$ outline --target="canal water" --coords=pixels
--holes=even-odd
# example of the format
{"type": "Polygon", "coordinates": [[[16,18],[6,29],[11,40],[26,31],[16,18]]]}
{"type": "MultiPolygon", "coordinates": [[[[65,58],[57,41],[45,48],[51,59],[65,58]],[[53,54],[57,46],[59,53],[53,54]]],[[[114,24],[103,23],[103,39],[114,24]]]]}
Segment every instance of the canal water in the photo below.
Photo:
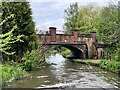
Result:
{"type": "Polygon", "coordinates": [[[53,55],[52,55],[47,58],[46,57],[46,61],[53,64],[43,69],[37,69],[29,73],[32,74],[28,77],[20,80],[14,81],[10,83],[5,87],[12,88],[38,88],[36,89],[43,88],[49,89],[62,88],[95,88],[99,88],[101,90],[107,90],[104,88],[120,88],[120,77],[116,74],[109,72],[99,68],[100,67],[86,65],[78,63],[72,62],[69,60],[64,58],[58,53],[53,55]]]}

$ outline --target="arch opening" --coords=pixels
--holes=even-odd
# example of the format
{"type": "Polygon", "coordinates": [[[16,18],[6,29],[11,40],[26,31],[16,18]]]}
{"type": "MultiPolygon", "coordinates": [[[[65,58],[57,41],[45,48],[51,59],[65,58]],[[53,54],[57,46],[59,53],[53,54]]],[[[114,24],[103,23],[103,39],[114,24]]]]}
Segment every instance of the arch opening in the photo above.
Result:
{"type": "Polygon", "coordinates": [[[69,58],[76,59],[83,59],[85,57],[86,58],[83,50],[77,47],[70,45],[60,45],[58,46],[59,48],[64,47],[68,49],[72,52],[73,57],[69,57],[69,58]]]}

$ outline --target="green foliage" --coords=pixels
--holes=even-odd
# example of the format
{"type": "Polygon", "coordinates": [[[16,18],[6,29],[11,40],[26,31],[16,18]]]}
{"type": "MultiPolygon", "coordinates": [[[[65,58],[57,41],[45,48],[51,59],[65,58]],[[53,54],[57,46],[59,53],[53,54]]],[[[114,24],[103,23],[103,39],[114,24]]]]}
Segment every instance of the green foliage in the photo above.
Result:
{"type": "MultiPolygon", "coordinates": [[[[31,50],[33,49],[33,45],[31,45],[31,42],[35,42],[36,44],[36,42],[35,25],[32,19],[32,13],[29,3],[24,0],[24,2],[2,2],[2,13],[0,15],[2,15],[2,24],[1,22],[2,28],[2,33],[7,35],[8,34],[10,35],[7,37],[9,38],[5,37],[2,39],[9,42],[9,40],[8,39],[11,39],[10,41],[14,41],[14,43],[10,43],[9,46],[8,47],[8,43],[6,46],[11,50],[6,50],[9,51],[10,51],[14,53],[14,56],[13,54],[8,56],[8,58],[16,60],[20,59],[18,60],[20,60],[23,55],[23,53],[27,51],[27,50],[31,50]],[[16,42],[16,37],[18,39],[16,42]],[[13,27],[17,26],[16,27],[16,28],[13,27]],[[14,30],[11,29],[15,28],[14,29],[14,30]],[[12,40],[14,39],[15,37],[15,40],[12,40]],[[10,34],[8,33],[12,33],[10,34]],[[18,41],[19,39],[19,43],[18,41]],[[21,40],[23,41],[20,41],[21,40]]],[[[4,57],[6,57],[5,55],[4,57]]]]}
{"type": "Polygon", "coordinates": [[[98,66],[104,69],[111,71],[115,73],[118,73],[119,75],[120,71],[120,62],[114,61],[102,60],[99,62],[98,62],[94,60],[74,60],[74,62],[85,64],[90,65],[98,66]]]}
{"type": "Polygon", "coordinates": [[[16,42],[23,42],[23,40],[21,40],[21,37],[24,37],[24,35],[20,35],[16,37],[17,36],[13,36],[13,32],[17,27],[18,26],[14,26],[12,29],[12,30],[5,34],[0,34],[0,51],[3,52],[8,55],[12,55],[16,53],[15,52],[10,50],[11,49],[11,45],[12,45],[16,42]]]}
{"type": "Polygon", "coordinates": [[[0,70],[2,70],[2,76],[1,74],[2,78],[2,85],[4,85],[8,82],[10,82],[14,79],[18,79],[24,77],[22,76],[26,74],[26,72],[20,67],[17,66],[19,65],[9,64],[3,64],[1,65],[0,66],[0,70]]]}
{"type": "Polygon", "coordinates": [[[31,71],[34,67],[35,59],[35,55],[34,57],[35,53],[36,55],[35,50],[30,51],[32,52],[27,51],[24,55],[22,59],[21,67],[27,71],[31,71]]]}
{"type": "Polygon", "coordinates": [[[108,61],[104,60],[99,63],[101,68],[109,70],[116,73],[120,73],[120,62],[114,61],[108,61]]]}
{"type": "Polygon", "coordinates": [[[94,27],[93,29],[94,25],[94,19],[97,13],[96,14],[97,9],[96,9],[91,5],[86,6],[81,8],[78,7],[78,3],[75,3],[71,4],[69,8],[65,10],[65,21],[64,25],[68,31],[70,31],[74,29],[77,29],[81,32],[86,32],[95,31],[94,27]]]}
{"type": "Polygon", "coordinates": [[[68,28],[66,29],[70,31],[71,30],[76,28],[78,24],[77,25],[78,18],[77,20],[78,8],[78,3],[73,3],[75,4],[71,4],[69,8],[65,10],[65,18],[66,22],[65,23],[65,27],[68,28]]]}
{"type": "Polygon", "coordinates": [[[71,56],[72,54],[72,52],[68,49],[62,47],[61,54],[63,57],[67,57],[68,55],[71,56]]]}
{"type": "Polygon", "coordinates": [[[104,69],[107,69],[107,64],[109,63],[105,60],[104,60],[100,62],[100,67],[104,69]]]}
{"type": "Polygon", "coordinates": [[[32,69],[42,67],[46,62],[44,60],[44,56],[40,54],[39,56],[38,50],[33,50],[31,51],[32,52],[28,51],[25,53],[24,54],[24,55],[21,61],[20,68],[21,66],[24,70],[28,71],[31,71],[32,69]]]}
{"type": "Polygon", "coordinates": [[[118,6],[113,5],[109,4],[111,5],[104,7],[97,7],[93,5],[83,6],[85,7],[80,8],[78,7],[78,3],[74,3],[72,4],[71,4],[69,8],[65,10],[65,21],[64,26],[66,27],[67,31],[72,31],[70,30],[75,28],[78,29],[79,32],[83,32],[86,33],[92,31],[98,32],[97,33],[97,39],[99,42],[103,42],[105,44],[109,44],[108,48],[105,49],[105,51],[109,52],[113,52],[112,59],[119,61],[120,61],[120,30],[119,26],[120,27],[119,19],[118,15],[119,16],[118,10],[119,10],[118,6]]]}
{"type": "Polygon", "coordinates": [[[99,62],[94,62],[96,61],[89,59],[91,60],[74,60],[74,62],[76,62],[89,65],[99,66],[99,62]]]}

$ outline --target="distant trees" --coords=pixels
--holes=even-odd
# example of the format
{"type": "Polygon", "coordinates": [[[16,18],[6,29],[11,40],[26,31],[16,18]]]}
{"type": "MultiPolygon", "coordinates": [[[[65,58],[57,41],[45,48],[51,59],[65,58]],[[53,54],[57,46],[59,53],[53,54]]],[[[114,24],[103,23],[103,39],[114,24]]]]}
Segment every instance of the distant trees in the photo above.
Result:
{"type": "Polygon", "coordinates": [[[78,22],[77,24],[78,20],[78,9],[79,11],[78,3],[73,3],[75,4],[71,4],[69,8],[65,10],[65,20],[66,20],[65,24],[64,24],[67,30],[70,31],[70,30],[75,28],[78,27],[78,22]]]}
{"type": "Polygon", "coordinates": [[[4,59],[7,59],[14,60],[14,61],[22,58],[24,52],[26,52],[28,50],[32,50],[34,46],[35,49],[36,42],[35,25],[32,19],[32,13],[29,3],[24,0],[24,2],[2,2],[2,14],[1,12],[2,20],[2,24],[1,22],[2,28],[2,37],[1,41],[2,40],[0,47],[1,47],[1,50],[3,50],[3,48],[8,47],[10,48],[3,53],[5,54],[4,57],[4,59]],[[6,43],[6,45],[4,47],[2,46],[1,45],[5,42],[3,41],[7,40],[6,43]],[[12,54],[6,53],[5,52],[14,52],[14,54],[12,54]],[[6,57],[7,55],[7,58],[5,58],[6,57]]]}
{"type": "Polygon", "coordinates": [[[108,51],[113,53],[113,56],[112,57],[117,60],[119,59],[120,60],[119,58],[118,58],[120,54],[119,55],[120,51],[120,45],[119,47],[120,41],[120,31],[118,15],[118,7],[114,5],[110,5],[107,7],[102,8],[99,12],[99,14],[96,19],[98,19],[97,22],[94,23],[96,23],[95,28],[98,30],[96,30],[99,36],[98,35],[98,39],[107,44],[110,44],[110,47],[107,48],[107,52],[108,51]]]}
{"type": "Polygon", "coordinates": [[[65,21],[64,25],[68,31],[70,31],[75,28],[77,28],[80,32],[84,32],[84,33],[92,31],[96,31],[97,32],[97,36],[98,40],[107,44],[110,44],[110,48],[109,46],[106,50],[110,52],[113,52],[114,56],[112,56],[116,59],[119,59],[120,60],[119,58],[120,54],[120,28],[119,23],[120,25],[119,21],[120,22],[118,18],[119,18],[118,15],[119,15],[118,10],[119,9],[118,6],[114,5],[110,5],[105,7],[99,8],[101,7],[95,7],[92,5],[90,5],[80,8],[77,3],[72,3],[74,4],[71,4],[69,8],[65,10],[65,21]]]}
{"type": "Polygon", "coordinates": [[[94,24],[93,21],[94,18],[97,13],[96,11],[97,11],[92,5],[88,5],[88,6],[82,8],[78,7],[78,3],[74,3],[72,4],[71,4],[69,8],[65,10],[65,21],[64,25],[68,31],[71,31],[73,29],[77,29],[82,32],[86,32],[93,31],[94,27],[93,29],[94,26],[92,25],[94,24]]]}

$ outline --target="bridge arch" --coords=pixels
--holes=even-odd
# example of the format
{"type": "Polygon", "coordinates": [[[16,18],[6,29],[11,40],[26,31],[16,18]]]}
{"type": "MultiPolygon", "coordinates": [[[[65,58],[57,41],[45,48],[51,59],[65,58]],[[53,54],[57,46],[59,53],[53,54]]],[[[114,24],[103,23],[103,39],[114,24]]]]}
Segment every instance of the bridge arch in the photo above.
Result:
{"type": "MultiPolygon", "coordinates": [[[[76,46],[72,45],[66,45],[62,44],[64,45],[59,45],[60,47],[64,47],[68,49],[72,52],[75,59],[79,59],[88,58],[88,50],[84,51],[84,50],[76,46]]],[[[87,49],[87,48],[86,47],[86,49],[87,49]]]]}

